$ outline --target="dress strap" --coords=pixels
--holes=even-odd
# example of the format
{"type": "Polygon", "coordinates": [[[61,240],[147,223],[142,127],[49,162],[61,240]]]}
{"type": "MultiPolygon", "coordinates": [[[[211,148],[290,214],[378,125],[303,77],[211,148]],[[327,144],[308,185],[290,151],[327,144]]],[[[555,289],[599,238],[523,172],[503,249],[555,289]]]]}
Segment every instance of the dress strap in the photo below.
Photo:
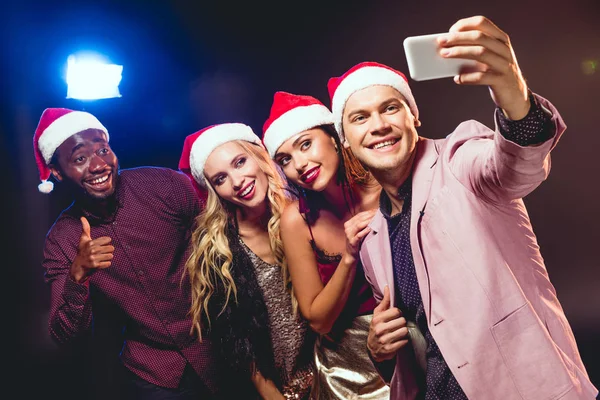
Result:
{"type": "Polygon", "coordinates": [[[312,230],[311,225],[305,217],[303,215],[303,218],[305,221],[309,230],[310,235],[313,242],[315,242],[314,236],[312,230]]]}

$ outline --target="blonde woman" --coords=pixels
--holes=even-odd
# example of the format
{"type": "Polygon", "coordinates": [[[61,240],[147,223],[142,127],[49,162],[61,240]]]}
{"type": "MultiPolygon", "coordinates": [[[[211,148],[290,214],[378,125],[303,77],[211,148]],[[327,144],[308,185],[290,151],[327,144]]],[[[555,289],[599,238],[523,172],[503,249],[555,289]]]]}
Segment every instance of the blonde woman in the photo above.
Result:
{"type": "MultiPolygon", "coordinates": [[[[307,399],[310,393],[313,379],[311,335],[306,323],[294,309],[279,228],[281,215],[287,201],[283,188],[283,181],[258,138],[249,127],[243,124],[234,123],[211,126],[187,137],[180,163],[180,169],[191,175],[196,183],[207,191],[206,207],[197,220],[198,225],[192,237],[193,251],[186,266],[192,289],[191,315],[195,331],[199,333],[212,326],[225,338],[221,340],[222,353],[234,374],[248,374],[260,396],[266,399],[307,399]],[[263,326],[270,328],[264,333],[263,326]]],[[[239,386],[237,382],[230,378],[230,386],[239,386]]],[[[250,398],[247,393],[241,398],[250,398]]]]}
{"type": "Polygon", "coordinates": [[[270,115],[264,126],[263,141],[270,155],[282,169],[291,185],[298,189],[300,200],[286,207],[281,220],[281,234],[295,294],[302,314],[309,322],[314,331],[320,334],[315,351],[318,399],[389,399],[389,388],[380,377],[368,355],[366,347],[369,325],[376,304],[359,262],[358,250],[361,239],[368,233],[368,225],[377,207],[380,187],[347,150],[342,147],[335,131],[331,112],[315,98],[283,92],[276,92],[270,115]]]}

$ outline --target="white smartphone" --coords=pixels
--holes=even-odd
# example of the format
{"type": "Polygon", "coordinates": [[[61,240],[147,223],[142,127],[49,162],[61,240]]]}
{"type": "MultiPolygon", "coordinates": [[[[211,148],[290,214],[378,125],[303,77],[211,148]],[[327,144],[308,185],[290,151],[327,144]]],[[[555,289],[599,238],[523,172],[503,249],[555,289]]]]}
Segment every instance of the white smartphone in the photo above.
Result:
{"type": "Polygon", "coordinates": [[[407,37],[403,43],[405,53],[411,78],[416,81],[428,80],[442,78],[452,77],[465,70],[475,70],[477,64],[474,60],[462,59],[450,59],[442,57],[439,53],[437,38],[446,33],[439,33],[417,36],[407,37]]]}

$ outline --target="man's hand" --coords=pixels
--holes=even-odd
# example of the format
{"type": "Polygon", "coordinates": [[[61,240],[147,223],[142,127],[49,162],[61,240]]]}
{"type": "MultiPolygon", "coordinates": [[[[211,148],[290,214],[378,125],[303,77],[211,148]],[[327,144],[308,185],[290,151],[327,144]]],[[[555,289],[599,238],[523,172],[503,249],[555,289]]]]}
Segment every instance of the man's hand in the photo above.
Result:
{"type": "Polygon", "coordinates": [[[395,356],[397,352],[408,343],[408,329],[406,326],[406,321],[399,309],[395,307],[391,307],[389,289],[386,285],[384,289],[384,295],[382,300],[378,306],[374,309],[373,317],[370,324],[367,345],[369,351],[376,362],[380,362],[391,359],[395,356]]]}
{"type": "Polygon", "coordinates": [[[482,16],[475,16],[457,21],[450,29],[448,34],[443,36],[439,39],[440,53],[443,57],[454,58],[472,59],[478,62],[477,70],[465,71],[454,78],[456,84],[473,85],[485,85],[489,86],[492,98],[496,105],[502,109],[507,117],[512,120],[519,120],[526,116],[530,107],[527,84],[521,72],[508,35],[488,19],[482,16]]]}
{"type": "Polygon", "coordinates": [[[91,236],[89,223],[85,217],[81,217],[82,231],[78,247],[78,251],[70,270],[71,278],[76,282],[80,283],[86,280],[90,274],[99,269],[104,269],[109,267],[113,258],[114,246],[110,245],[111,238],[105,236],[93,240],[91,236]]]}

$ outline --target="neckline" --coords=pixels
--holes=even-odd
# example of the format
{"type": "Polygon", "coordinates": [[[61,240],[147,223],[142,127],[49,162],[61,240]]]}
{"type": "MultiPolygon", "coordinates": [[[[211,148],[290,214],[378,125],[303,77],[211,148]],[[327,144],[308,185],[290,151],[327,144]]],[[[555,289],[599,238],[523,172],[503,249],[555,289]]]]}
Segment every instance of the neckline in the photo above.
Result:
{"type": "Polygon", "coordinates": [[[341,262],[342,254],[340,253],[331,253],[319,247],[316,243],[314,239],[310,239],[310,244],[317,256],[317,261],[321,261],[325,263],[334,263],[339,264],[340,260],[341,262]]]}
{"type": "Polygon", "coordinates": [[[263,263],[269,266],[274,267],[278,267],[278,265],[277,264],[273,264],[266,261],[257,255],[243,240],[239,234],[237,236],[239,241],[246,251],[255,257],[263,263]]]}

